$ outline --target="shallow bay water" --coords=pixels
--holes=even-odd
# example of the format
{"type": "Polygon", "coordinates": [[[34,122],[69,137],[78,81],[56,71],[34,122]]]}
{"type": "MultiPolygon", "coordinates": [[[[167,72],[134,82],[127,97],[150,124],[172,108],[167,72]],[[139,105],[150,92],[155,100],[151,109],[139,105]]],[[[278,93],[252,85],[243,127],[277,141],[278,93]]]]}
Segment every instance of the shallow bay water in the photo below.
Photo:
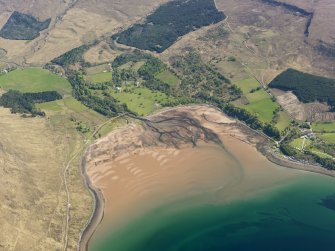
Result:
{"type": "MultiPolygon", "coordinates": [[[[133,208],[122,215],[123,221],[113,219],[113,201],[108,201],[106,207],[111,209],[104,220],[97,235],[93,237],[89,250],[96,251],[182,251],[254,250],[261,251],[278,250],[293,251],[304,250],[333,251],[335,246],[335,207],[334,203],[335,191],[335,178],[284,168],[269,162],[252,147],[235,139],[227,137],[224,141],[226,145],[224,149],[217,146],[203,146],[196,149],[182,149],[177,153],[173,153],[165,164],[170,166],[176,163],[184,167],[179,169],[166,169],[184,178],[185,183],[189,183],[193,186],[183,186],[183,178],[179,182],[173,181],[175,176],[166,176],[168,181],[158,175],[156,180],[164,180],[161,189],[159,194],[143,196],[138,200],[125,204],[133,208]],[[209,159],[204,157],[211,153],[215,154],[209,159]],[[196,193],[190,193],[195,187],[199,187],[196,193]],[[171,191],[174,196],[163,197],[171,191]],[[184,168],[190,162],[190,168],[184,168]],[[147,205],[143,211],[143,204],[147,205]]],[[[156,161],[158,156],[150,154],[140,156],[127,157],[136,163],[152,155],[156,161]]],[[[154,165],[155,162],[145,159],[143,163],[154,165]]],[[[119,196],[127,196],[127,192],[122,194],[118,191],[119,196]]],[[[108,194],[113,194],[113,190],[108,189],[108,194]]],[[[157,191],[155,185],[153,191],[157,191]]]]}

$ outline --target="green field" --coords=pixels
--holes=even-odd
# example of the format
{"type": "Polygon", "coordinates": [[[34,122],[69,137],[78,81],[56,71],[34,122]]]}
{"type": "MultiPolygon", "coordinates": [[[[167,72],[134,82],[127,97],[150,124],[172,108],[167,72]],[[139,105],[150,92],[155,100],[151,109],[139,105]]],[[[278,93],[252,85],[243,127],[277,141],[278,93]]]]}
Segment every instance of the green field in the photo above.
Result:
{"type": "Polygon", "coordinates": [[[314,148],[310,149],[311,152],[317,155],[322,158],[326,158],[335,159],[334,157],[324,152],[322,152],[318,149],[317,148],[314,148]]]}
{"type": "Polygon", "coordinates": [[[241,89],[244,94],[250,93],[251,90],[261,86],[260,85],[259,82],[254,78],[249,78],[247,79],[239,80],[233,83],[241,89]]]}
{"type": "Polygon", "coordinates": [[[335,146],[335,133],[323,133],[317,136],[322,139],[331,144],[334,144],[335,146]]]}
{"type": "Polygon", "coordinates": [[[63,95],[66,94],[71,94],[71,87],[69,82],[65,79],[44,69],[40,68],[26,68],[24,69],[18,69],[1,76],[0,77],[0,87],[6,90],[12,89],[17,90],[23,92],[36,92],[49,91],[53,90],[58,92],[63,95]]]}
{"type": "Polygon", "coordinates": [[[276,126],[278,129],[278,130],[282,131],[284,130],[290,125],[291,121],[290,117],[289,117],[285,111],[281,111],[280,113],[279,111],[279,116],[278,120],[276,124],[276,126]]]}
{"type": "MultiPolygon", "coordinates": [[[[301,150],[304,139],[302,138],[298,138],[296,139],[295,139],[291,142],[290,143],[291,146],[297,149],[301,150]]],[[[307,139],[305,139],[304,148],[305,148],[311,145],[311,140],[307,139]]]]}
{"type": "Polygon", "coordinates": [[[110,72],[102,72],[93,74],[87,76],[87,80],[92,82],[93,83],[103,83],[108,82],[112,80],[112,73],[110,72]]]}
{"type": "Polygon", "coordinates": [[[60,100],[53,101],[44,103],[37,104],[37,107],[45,111],[55,111],[53,112],[63,111],[65,107],[66,108],[74,112],[80,113],[88,110],[90,109],[88,108],[80,102],[74,98],[72,97],[67,97],[67,98],[60,100]]]}
{"type": "Polygon", "coordinates": [[[154,92],[146,88],[131,87],[126,89],[121,92],[115,91],[111,91],[111,95],[119,101],[126,104],[131,111],[135,112],[140,115],[147,115],[151,113],[158,108],[157,105],[161,103],[166,102],[172,99],[163,93],[159,92],[154,92]]]}
{"type": "Polygon", "coordinates": [[[167,70],[169,69],[165,70],[156,75],[155,77],[163,82],[168,84],[172,86],[175,86],[179,84],[180,82],[180,80],[176,77],[177,76],[170,71],[171,70],[167,70]]]}
{"type": "Polygon", "coordinates": [[[239,106],[243,108],[244,108],[250,112],[255,114],[258,116],[259,120],[265,123],[269,123],[273,120],[274,112],[279,106],[279,105],[271,100],[271,96],[263,89],[259,89],[261,90],[255,91],[256,92],[246,94],[245,96],[249,103],[250,104],[244,105],[239,106]]]}
{"type": "Polygon", "coordinates": [[[312,128],[314,132],[335,132],[335,122],[317,122],[319,123],[314,123],[312,124],[312,128]]]}
{"type": "Polygon", "coordinates": [[[279,107],[277,103],[274,102],[270,99],[264,99],[247,105],[242,107],[249,111],[257,115],[260,120],[260,121],[269,123],[271,122],[273,118],[273,114],[275,110],[279,107]]]}
{"type": "Polygon", "coordinates": [[[252,93],[249,93],[245,95],[248,101],[251,103],[257,102],[261,100],[270,99],[270,95],[263,89],[261,89],[252,93]]]}
{"type": "Polygon", "coordinates": [[[36,104],[36,107],[41,109],[42,110],[47,112],[50,111],[55,112],[59,112],[63,110],[62,104],[63,100],[58,100],[54,101],[43,103],[36,104]]]}

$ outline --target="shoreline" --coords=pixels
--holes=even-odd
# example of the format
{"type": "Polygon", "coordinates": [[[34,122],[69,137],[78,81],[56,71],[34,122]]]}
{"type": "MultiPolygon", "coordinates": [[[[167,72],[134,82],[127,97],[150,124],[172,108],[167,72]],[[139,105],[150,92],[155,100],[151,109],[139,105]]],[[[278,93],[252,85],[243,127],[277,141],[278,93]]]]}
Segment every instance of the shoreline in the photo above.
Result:
{"type": "Polygon", "coordinates": [[[104,215],[104,210],[105,200],[103,195],[101,191],[95,187],[93,185],[90,179],[87,174],[86,169],[86,162],[85,160],[89,150],[90,146],[88,146],[83,153],[80,162],[81,175],[83,176],[85,185],[91,194],[94,204],[92,213],[90,218],[87,222],[81,233],[78,244],[77,251],[84,251],[88,250],[89,241],[95,232],[100,223],[103,219],[104,215]]]}
{"type": "MultiPolygon", "coordinates": [[[[256,148],[259,153],[265,157],[270,162],[282,167],[324,175],[335,177],[335,171],[328,170],[322,167],[296,162],[284,158],[280,156],[272,150],[269,141],[267,138],[251,129],[242,123],[234,119],[235,123],[230,123],[232,127],[239,129],[241,132],[247,139],[242,139],[231,134],[229,136],[239,140],[256,148]],[[255,145],[249,138],[257,139],[258,141],[255,145]]],[[[104,216],[105,199],[101,191],[95,187],[93,185],[86,171],[86,158],[92,145],[89,145],[82,155],[81,162],[81,173],[84,178],[85,185],[92,195],[94,202],[93,210],[91,216],[81,234],[77,251],[87,251],[90,240],[97,229],[104,216]]],[[[232,119],[215,107],[208,105],[196,105],[181,106],[173,108],[167,108],[159,111],[144,118],[150,120],[150,119],[170,111],[177,111],[180,109],[186,109],[192,112],[192,109],[202,107],[211,108],[222,114],[226,117],[232,119]]],[[[225,125],[225,123],[210,121],[205,118],[208,123],[225,125]]],[[[111,132],[110,134],[115,134],[127,128],[126,127],[119,130],[111,132]]],[[[187,147],[195,147],[189,144],[184,143],[187,147]]]]}

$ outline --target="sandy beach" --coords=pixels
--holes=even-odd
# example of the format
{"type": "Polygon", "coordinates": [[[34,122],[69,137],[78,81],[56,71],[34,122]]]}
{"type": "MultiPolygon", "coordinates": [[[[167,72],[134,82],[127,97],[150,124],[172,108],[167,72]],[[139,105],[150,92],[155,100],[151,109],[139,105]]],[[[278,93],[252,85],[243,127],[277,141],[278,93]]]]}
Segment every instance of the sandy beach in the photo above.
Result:
{"type": "MultiPolygon", "coordinates": [[[[270,186],[279,185],[302,173],[282,168],[274,163],[278,163],[294,168],[303,168],[299,163],[292,163],[273,154],[266,139],[232,119],[212,107],[199,105],[166,110],[142,120],[142,123],[134,123],[125,128],[115,131],[88,148],[83,159],[83,172],[87,179],[88,185],[96,199],[95,211],[87,227],[82,236],[80,250],[85,250],[105,237],[105,233],[115,231],[121,226],[157,207],[178,200],[191,197],[211,191],[217,191],[215,200],[233,200],[238,197],[248,196],[248,194],[260,192],[270,186]],[[269,157],[272,162],[268,161],[264,154],[269,157]]],[[[318,167],[310,167],[310,171],[318,171],[318,167]]]]}

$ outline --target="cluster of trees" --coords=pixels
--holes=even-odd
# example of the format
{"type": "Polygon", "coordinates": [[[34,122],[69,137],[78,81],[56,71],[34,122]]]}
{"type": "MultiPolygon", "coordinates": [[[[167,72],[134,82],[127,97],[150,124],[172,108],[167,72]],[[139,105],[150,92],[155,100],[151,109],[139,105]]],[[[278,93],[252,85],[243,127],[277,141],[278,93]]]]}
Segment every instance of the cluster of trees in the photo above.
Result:
{"type": "Polygon", "coordinates": [[[136,24],[124,31],[113,36],[112,38],[117,40],[118,42],[141,49],[155,51],[160,53],[170,46],[180,37],[194,30],[211,24],[220,22],[225,18],[224,14],[216,9],[214,0],[176,0],[163,5],[162,5],[152,14],[148,16],[146,22],[142,24],[136,24]]]}
{"type": "Polygon", "coordinates": [[[91,92],[88,85],[85,80],[81,72],[74,71],[68,70],[67,73],[68,79],[72,86],[73,90],[73,96],[78,100],[88,107],[108,117],[112,117],[116,116],[121,113],[129,112],[128,108],[127,108],[126,104],[120,104],[117,100],[112,97],[108,95],[104,97],[100,97],[93,94],[91,92]]]}
{"type": "Polygon", "coordinates": [[[32,40],[39,36],[40,32],[45,29],[49,26],[51,20],[50,18],[44,21],[40,22],[34,17],[30,15],[21,13],[14,11],[6,23],[3,27],[0,32],[0,36],[7,39],[16,40],[32,40]]]}
{"type": "Polygon", "coordinates": [[[52,60],[51,62],[55,64],[59,65],[63,67],[67,67],[76,63],[80,63],[82,67],[88,67],[91,65],[83,59],[83,54],[92,46],[90,45],[85,44],[81,46],[73,49],[52,60]]]}
{"type": "Polygon", "coordinates": [[[307,154],[313,157],[313,160],[317,163],[318,163],[324,167],[330,170],[335,170],[335,160],[328,157],[320,157],[319,155],[315,154],[314,153],[310,151],[306,151],[306,155],[307,154]]]}
{"type": "Polygon", "coordinates": [[[179,56],[172,59],[172,66],[180,78],[181,79],[181,83],[178,91],[184,96],[195,98],[200,100],[207,99],[219,99],[224,101],[228,101],[233,100],[240,97],[241,93],[241,90],[231,83],[230,80],[218,72],[209,65],[205,64],[198,53],[194,51],[190,51],[183,56],[179,56]]]}
{"type": "Polygon", "coordinates": [[[0,98],[0,105],[6,108],[10,108],[12,113],[30,114],[33,116],[45,116],[45,113],[43,112],[34,105],[37,103],[49,102],[52,101],[62,99],[62,96],[58,92],[54,91],[49,91],[34,93],[22,93],[18,91],[13,90],[9,90],[7,93],[3,94],[0,98]]]}
{"type": "Polygon", "coordinates": [[[158,73],[162,71],[167,67],[160,59],[153,57],[149,59],[148,59],[144,65],[140,67],[140,68],[138,71],[139,75],[145,80],[147,80],[153,78],[158,73]]]}
{"type": "Polygon", "coordinates": [[[292,91],[297,96],[299,100],[306,103],[311,102],[317,101],[322,102],[327,102],[330,106],[335,107],[335,79],[330,79],[323,77],[301,72],[293,69],[288,69],[279,75],[271,82],[269,86],[273,88],[276,88],[287,91],[292,91]]]}
{"type": "Polygon", "coordinates": [[[112,64],[112,66],[114,69],[129,62],[135,62],[133,63],[139,62],[145,60],[149,60],[147,59],[154,58],[152,56],[139,50],[135,49],[135,50],[131,52],[127,52],[120,55],[115,58],[112,64]]]}

